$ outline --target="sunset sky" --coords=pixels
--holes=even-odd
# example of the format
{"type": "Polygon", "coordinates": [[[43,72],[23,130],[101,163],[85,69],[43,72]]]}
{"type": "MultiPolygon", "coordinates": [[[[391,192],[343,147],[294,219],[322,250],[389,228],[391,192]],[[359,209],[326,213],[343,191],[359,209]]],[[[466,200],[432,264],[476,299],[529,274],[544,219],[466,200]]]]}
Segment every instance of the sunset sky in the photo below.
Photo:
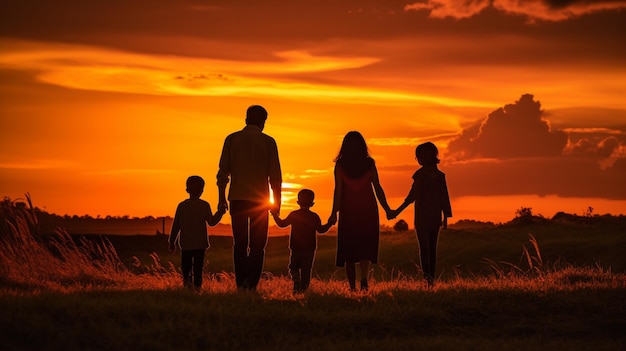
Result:
{"type": "MultiPolygon", "coordinates": [[[[430,140],[440,148],[441,168],[447,175],[455,221],[465,219],[505,222],[513,218],[517,209],[530,206],[533,213],[550,217],[559,211],[581,214],[592,206],[594,214],[626,214],[626,1],[504,0],[253,1],[75,0],[44,1],[8,0],[0,4],[0,195],[16,199],[30,192],[35,206],[60,215],[172,216],[177,204],[185,198],[185,178],[195,174],[206,178],[204,199],[217,206],[215,178],[224,137],[244,127],[245,109],[252,104],[264,105],[270,114],[264,131],[278,142],[285,186],[282,216],[295,208],[294,196],[300,187],[310,188],[318,194],[313,209],[325,220],[331,212],[334,160],[345,132],[356,129],[363,134],[376,161],[382,185],[393,208],[399,206],[409,190],[416,163],[413,150],[417,144],[430,140]]],[[[399,217],[413,222],[412,206],[399,217]]],[[[391,226],[397,220],[380,222],[391,226]]]]}

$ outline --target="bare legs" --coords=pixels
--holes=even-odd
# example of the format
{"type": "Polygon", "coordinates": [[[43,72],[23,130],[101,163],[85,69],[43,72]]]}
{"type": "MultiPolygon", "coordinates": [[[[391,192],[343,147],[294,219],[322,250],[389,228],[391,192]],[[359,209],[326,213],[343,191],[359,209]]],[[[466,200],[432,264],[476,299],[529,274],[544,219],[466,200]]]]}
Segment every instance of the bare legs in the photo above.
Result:
{"type": "MultiPolygon", "coordinates": [[[[361,285],[361,290],[368,290],[368,277],[370,262],[369,260],[361,260],[359,263],[360,267],[361,285]]],[[[346,273],[349,284],[351,290],[356,290],[356,262],[346,262],[345,265],[346,269],[346,273]]]]}

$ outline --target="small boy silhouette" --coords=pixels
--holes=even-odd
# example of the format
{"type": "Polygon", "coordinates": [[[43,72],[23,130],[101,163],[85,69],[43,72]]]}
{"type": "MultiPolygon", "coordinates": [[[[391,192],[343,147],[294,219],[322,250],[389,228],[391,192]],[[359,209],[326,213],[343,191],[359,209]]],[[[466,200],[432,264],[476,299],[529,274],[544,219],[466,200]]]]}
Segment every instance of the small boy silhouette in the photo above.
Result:
{"type": "Polygon", "coordinates": [[[422,167],[416,171],[412,177],[414,182],[408,195],[401,206],[389,214],[389,219],[394,218],[413,202],[415,207],[414,220],[415,228],[420,250],[420,257],[423,273],[429,287],[434,284],[437,244],[440,227],[447,228],[447,219],[452,216],[451,206],[446,182],[445,174],[438,169],[437,165],[440,161],[438,157],[438,148],[431,142],[427,142],[417,146],[415,153],[417,161],[422,167]]]}
{"type": "Polygon", "coordinates": [[[213,226],[219,223],[226,209],[220,209],[213,215],[209,203],[199,198],[204,190],[205,181],[199,176],[190,176],[186,182],[186,190],[190,197],[179,204],[177,207],[169,239],[169,252],[173,254],[176,250],[177,241],[181,249],[181,266],[183,277],[183,286],[190,288],[195,286],[196,289],[200,289],[202,284],[202,277],[205,252],[209,247],[208,233],[206,224],[213,226]]]}
{"type": "Polygon", "coordinates": [[[298,202],[300,209],[291,212],[285,219],[281,219],[277,213],[273,211],[271,213],[277,225],[282,228],[291,225],[290,244],[290,262],[288,268],[294,284],[294,293],[303,292],[309,287],[317,243],[316,231],[321,234],[325,233],[329,230],[333,223],[329,223],[322,225],[319,215],[310,210],[314,203],[314,192],[309,189],[303,189],[298,194],[298,202]]]}

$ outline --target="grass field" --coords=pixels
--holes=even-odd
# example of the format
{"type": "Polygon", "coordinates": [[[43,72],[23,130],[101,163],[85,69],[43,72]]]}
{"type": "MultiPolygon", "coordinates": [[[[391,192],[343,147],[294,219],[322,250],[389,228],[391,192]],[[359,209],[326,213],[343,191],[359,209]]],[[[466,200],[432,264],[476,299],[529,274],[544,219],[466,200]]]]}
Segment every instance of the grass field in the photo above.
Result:
{"type": "MultiPolygon", "coordinates": [[[[495,271],[488,261],[507,262],[500,267],[505,269],[508,263],[524,268],[528,268],[524,247],[533,252],[530,234],[537,240],[543,260],[552,265],[568,265],[593,267],[597,265],[613,272],[626,273],[626,258],[623,253],[626,243],[626,218],[599,218],[595,220],[579,223],[566,223],[543,221],[538,223],[518,224],[512,223],[484,229],[449,229],[441,232],[438,249],[437,273],[440,279],[446,280],[461,277],[485,276],[495,271]]],[[[417,240],[414,231],[382,233],[379,251],[379,263],[371,268],[374,279],[388,280],[399,275],[420,276],[417,240]]],[[[108,236],[125,265],[131,265],[133,255],[148,266],[153,262],[151,255],[156,252],[162,266],[180,266],[180,256],[167,253],[167,236],[137,236],[108,236]]],[[[328,234],[318,236],[318,246],[313,275],[321,279],[344,278],[344,272],[335,267],[336,235],[332,231],[328,234]]],[[[211,273],[232,272],[232,238],[228,236],[210,236],[211,247],[207,253],[206,271],[211,273]]],[[[277,276],[287,275],[288,252],[288,236],[270,237],[266,252],[265,271],[277,276]]]]}
{"type": "Polygon", "coordinates": [[[268,245],[264,277],[256,293],[236,293],[232,269],[232,240],[228,236],[211,237],[204,289],[198,292],[180,289],[179,256],[166,253],[166,236],[112,236],[105,240],[72,237],[62,230],[49,237],[37,234],[37,220],[28,208],[17,208],[4,201],[1,214],[0,261],[0,344],[3,350],[109,350],[113,349],[168,350],[419,350],[626,350],[626,267],[623,252],[626,242],[624,218],[596,218],[574,223],[550,221],[515,223],[478,230],[444,230],[439,241],[438,282],[434,289],[426,288],[420,277],[415,236],[410,232],[381,234],[379,265],[372,267],[372,283],[368,292],[349,292],[342,271],[334,267],[335,235],[320,236],[314,279],[307,294],[293,295],[287,275],[287,237],[272,237],[268,245]]]}

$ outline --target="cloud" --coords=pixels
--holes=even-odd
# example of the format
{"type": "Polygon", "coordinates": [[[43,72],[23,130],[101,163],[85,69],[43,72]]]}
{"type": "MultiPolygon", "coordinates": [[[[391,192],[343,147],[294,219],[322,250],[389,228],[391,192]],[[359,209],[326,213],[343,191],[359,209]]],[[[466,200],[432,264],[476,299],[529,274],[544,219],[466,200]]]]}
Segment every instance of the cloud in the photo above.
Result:
{"type": "Polygon", "coordinates": [[[611,168],[620,159],[626,159],[626,138],[623,137],[613,136],[604,137],[598,136],[582,138],[572,142],[571,139],[564,151],[565,156],[595,158],[602,169],[611,168]]]}
{"type": "Polygon", "coordinates": [[[0,162],[0,169],[23,170],[39,170],[60,169],[67,168],[73,166],[74,162],[68,160],[56,159],[32,159],[25,162],[24,161],[10,162],[0,162]]]}
{"type": "Polygon", "coordinates": [[[597,12],[626,9],[626,1],[616,0],[603,0],[599,1],[579,0],[529,0],[525,1],[513,0],[475,0],[471,1],[463,0],[425,0],[427,1],[409,4],[404,7],[405,11],[430,11],[429,16],[433,18],[466,18],[471,17],[480,13],[486,9],[492,8],[505,13],[513,15],[521,15],[527,17],[531,22],[536,20],[549,21],[561,21],[597,12]]]}
{"type": "Polygon", "coordinates": [[[357,102],[382,102],[405,103],[425,102],[439,104],[471,106],[481,103],[440,96],[373,88],[352,87],[349,82],[331,85],[318,83],[316,76],[322,72],[352,70],[372,65],[381,59],[373,57],[350,57],[314,55],[304,51],[282,51],[270,53],[265,59],[235,60],[185,57],[181,56],[137,54],[91,46],[12,40],[0,40],[0,44],[9,50],[0,53],[0,68],[26,72],[35,76],[38,81],[71,89],[171,96],[259,96],[290,97],[295,99],[348,101],[357,102]]]}
{"type": "Polygon", "coordinates": [[[481,158],[493,158],[502,159],[526,157],[548,157],[561,155],[567,144],[567,134],[560,130],[552,130],[549,122],[542,117],[543,113],[540,102],[534,100],[534,95],[526,94],[513,104],[509,104],[490,113],[484,121],[462,131],[460,135],[449,143],[448,150],[457,160],[463,160],[481,158]]]}
{"type": "Polygon", "coordinates": [[[463,164],[448,164],[441,167],[446,174],[451,195],[456,197],[463,196],[479,196],[535,194],[542,196],[557,195],[563,197],[596,197],[622,200],[626,199],[626,188],[622,184],[626,176],[626,158],[617,159],[612,168],[601,169],[595,160],[588,158],[562,157],[558,158],[532,158],[512,160],[505,160],[497,162],[474,162],[463,164]]]}
{"type": "Polygon", "coordinates": [[[626,177],[626,130],[596,126],[580,126],[555,130],[544,117],[540,102],[535,100],[533,95],[526,94],[513,104],[509,104],[490,113],[484,120],[465,129],[454,139],[450,141],[443,154],[444,168],[456,196],[537,194],[541,196],[554,195],[565,197],[602,197],[610,199],[626,199],[626,188],[621,185],[626,177]]]}
{"type": "Polygon", "coordinates": [[[158,174],[175,173],[175,170],[165,169],[133,169],[126,168],[122,169],[113,169],[97,171],[90,171],[82,173],[88,175],[114,175],[112,176],[119,175],[147,175],[158,174]]]}
{"type": "Polygon", "coordinates": [[[445,18],[449,17],[458,18],[466,18],[474,16],[490,6],[490,0],[484,0],[468,1],[464,0],[428,0],[425,2],[421,2],[405,5],[405,11],[414,10],[425,10],[430,11],[430,17],[437,18],[445,18]]]}

